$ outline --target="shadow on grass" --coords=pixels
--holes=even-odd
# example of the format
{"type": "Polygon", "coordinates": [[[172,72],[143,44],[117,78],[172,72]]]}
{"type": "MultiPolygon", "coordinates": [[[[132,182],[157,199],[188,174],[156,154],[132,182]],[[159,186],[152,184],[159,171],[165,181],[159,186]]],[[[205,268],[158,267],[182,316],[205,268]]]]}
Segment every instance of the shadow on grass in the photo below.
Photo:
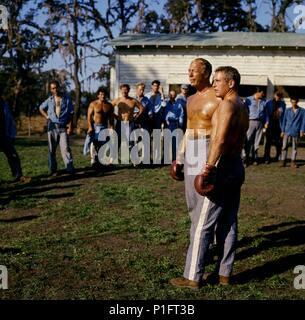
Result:
{"type": "Polygon", "coordinates": [[[48,143],[47,140],[43,139],[30,139],[20,138],[16,138],[15,142],[14,143],[15,146],[19,146],[30,147],[30,146],[34,147],[45,146],[47,147],[48,143]]]}
{"type": "Polygon", "coordinates": [[[20,253],[23,251],[19,248],[13,248],[7,247],[9,248],[0,248],[0,254],[4,254],[8,253],[15,254],[20,253]]]}
{"type": "MultiPolygon", "coordinates": [[[[251,246],[252,242],[258,239],[263,239],[259,244],[254,247],[249,247],[241,251],[236,253],[236,260],[242,260],[253,256],[270,249],[282,247],[293,247],[303,245],[305,244],[305,220],[297,220],[299,221],[281,223],[276,225],[265,226],[257,230],[261,233],[253,237],[249,237],[243,238],[238,244],[238,248],[246,245],[251,246]],[[272,232],[282,227],[286,227],[289,226],[294,226],[284,230],[276,232],[272,232]],[[265,233],[270,232],[272,233],[265,233]]],[[[240,284],[245,283],[254,279],[258,279],[261,280],[286,271],[305,261],[305,253],[298,253],[286,256],[285,256],[273,261],[268,262],[260,266],[245,271],[233,276],[233,281],[240,284]]]]}
{"type": "Polygon", "coordinates": [[[53,186],[38,188],[40,187],[32,187],[28,184],[27,184],[25,189],[13,190],[10,189],[8,192],[3,192],[2,196],[0,197],[0,201],[2,205],[6,205],[10,203],[12,200],[16,201],[20,200],[24,200],[27,196],[32,199],[39,198],[44,198],[53,199],[73,196],[75,194],[70,192],[50,195],[45,195],[37,196],[36,194],[47,192],[54,189],[55,190],[69,189],[72,188],[82,186],[82,184],[76,184],[65,186],[53,186]]]}
{"type": "Polygon", "coordinates": [[[10,223],[24,221],[30,221],[35,219],[39,217],[38,215],[28,215],[26,216],[18,217],[14,218],[0,219],[0,223],[10,223]]]}
{"type": "Polygon", "coordinates": [[[242,284],[247,283],[255,279],[258,280],[263,280],[270,277],[274,276],[276,274],[280,274],[288,270],[292,269],[296,266],[305,261],[305,253],[298,253],[286,256],[285,256],[273,261],[268,262],[262,265],[245,271],[237,274],[232,277],[232,281],[235,283],[242,284]]]}
{"type": "Polygon", "coordinates": [[[236,260],[242,260],[257,254],[262,251],[283,246],[296,246],[300,245],[305,244],[305,225],[300,226],[296,226],[286,230],[274,233],[259,236],[254,238],[261,238],[266,239],[261,242],[257,246],[248,248],[236,254],[236,260]]]}

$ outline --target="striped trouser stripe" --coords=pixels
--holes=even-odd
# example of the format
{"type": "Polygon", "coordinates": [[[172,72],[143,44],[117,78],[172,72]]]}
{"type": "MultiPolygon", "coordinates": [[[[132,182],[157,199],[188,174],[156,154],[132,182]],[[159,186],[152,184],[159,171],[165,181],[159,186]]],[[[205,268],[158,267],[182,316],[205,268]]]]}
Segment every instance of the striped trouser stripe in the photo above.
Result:
{"type": "Polygon", "coordinates": [[[206,216],[210,201],[207,197],[204,197],[204,199],[202,207],[199,218],[198,224],[197,224],[194,236],[192,251],[191,255],[190,268],[189,275],[188,279],[195,279],[196,271],[197,273],[196,266],[198,266],[199,253],[200,249],[200,245],[202,245],[201,237],[202,229],[206,219],[206,216]]]}

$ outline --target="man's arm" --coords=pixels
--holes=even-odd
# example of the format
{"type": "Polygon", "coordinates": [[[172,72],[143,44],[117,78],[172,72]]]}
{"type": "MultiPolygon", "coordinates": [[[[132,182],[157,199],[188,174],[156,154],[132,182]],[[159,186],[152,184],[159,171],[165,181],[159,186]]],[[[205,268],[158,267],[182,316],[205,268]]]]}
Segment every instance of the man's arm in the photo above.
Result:
{"type": "MultiPolygon", "coordinates": [[[[119,102],[119,98],[112,100],[111,103],[113,107],[117,106],[119,102]]],[[[118,114],[116,114],[115,112],[113,113],[114,119],[119,120],[120,120],[118,114]]]]}
{"type": "Polygon", "coordinates": [[[304,135],[305,131],[305,111],[303,112],[302,113],[302,123],[300,133],[300,137],[301,139],[304,135]]]}
{"type": "Polygon", "coordinates": [[[281,137],[285,136],[284,135],[285,128],[286,124],[287,116],[288,113],[287,110],[285,110],[283,118],[283,120],[280,124],[282,133],[281,131],[281,137]]]}
{"type": "Polygon", "coordinates": [[[92,133],[93,129],[92,125],[94,112],[94,106],[92,102],[91,102],[88,108],[87,115],[87,119],[88,129],[87,133],[90,134],[92,133]]]}
{"type": "Polygon", "coordinates": [[[183,126],[184,114],[184,110],[181,104],[179,104],[179,112],[180,110],[179,119],[179,126],[181,127],[183,126]]]}
{"type": "Polygon", "coordinates": [[[67,97],[68,108],[69,116],[67,124],[67,134],[69,135],[73,133],[73,119],[74,109],[71,98],[69,97],[67,97]]]}
{"type": "Polygon", "coordinates": [[[40,105],[39,110],[42,115],[43,116],[47,119],[48,119],[48,115],[46,111],[44,111],[48,109],[48,100],[46,100],[40,105]]]}
{"type": "Polygon", "coordinates": [[[135,121],[142,113],[143,113],[145,109],[143,105],[137,100],[135,98],[135,104],[136,106],[139,110],[134,118],[135,121]]]}
{"type": "Polygon", "coordinates": [[[211,166],[215,166],[218,160],[225,150],[227,136],[228,134],[229,128],[233,119],[234,111],[232,103],[228,101],[222,101],[219,106],[219,110],[217,110],[216,119],[216,125],[214,129],[214,134],[212,134],[212,138],[208,157],[207,164],[211,166]]]}
{"type": "Polygon", "coordinates": [[[110,108],[109,115],[109,119],[108,123],[109,129],[114,129],[114,106],[110,103],[109,103],[111,107],[110,108]]]}
{"type": "Polygon", "coordinates": [[[273,102],[274,101],[270,100],[266,103],[264,111],[264,127],[267,129],[269,126],[269,124],[270,112],[271,114],[270,110],[273,106],[273,102]]]}

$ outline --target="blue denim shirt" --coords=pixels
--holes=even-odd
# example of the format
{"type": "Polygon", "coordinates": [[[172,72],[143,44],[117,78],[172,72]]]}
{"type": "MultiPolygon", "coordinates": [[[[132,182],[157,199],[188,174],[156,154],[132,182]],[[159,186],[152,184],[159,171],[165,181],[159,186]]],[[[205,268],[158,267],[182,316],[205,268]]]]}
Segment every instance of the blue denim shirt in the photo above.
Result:
{"type": "Polygon", "coordinates": [[[265,99],[262,99],[258,101],[258,104],[256,101],[253,95],[249,97],[247,97],[245,101],[245,105],[247,106],[249,113],[249,120],[259,120],[263,122],[265,122],[266,115],[265,114],[265,109],[266,103],[265,99]]]}
{"type": "Polygon", "coordinates": [[[305,109],[299,107],[294,114],[292,108],[290,108],[286,109],[284,116],[283,121],[281,128],[284,133],[289,136],[294,137],[299,137],[300,133],[301,132],[305,132],[305,109]]]}
{"type": "MultiPolygon", "coordinates": [[[[266,106],[265,111],[266,109],[265,116],[266,116],[265,120],[268,124],[270,120],[270,117],[272,114],[274,106],[273,104],[274,100],[273,99],[266,101],[266,106]]],[[[280,124],[282,124],[284,116],[284,115],[286,108],[286,103],[282,100],[279,101],[280,120],[280,124]]]]}
{"type": "Polygon", "coordinates": [[[182,106],[176,101],[173,103],[169,100],[166,105],[164,115],[164,119],[168,127],[169,125],[174,122],[175,123],[179,126],[177,127],[182,127],[183,125],[183,121],[184,111],[182,106]]]}
{"type": "MultiPolygon", "coordinates": [[[[152,105],[149,99],[145,96],[143,96],[142,99],[136,98],[144,107],[145,108],[144,113],[146,115],[151,115],[152,113],[152,105]]],[[[134,112],[138,112],[140,110],[136,107],[135,106],[134,112]]]]}
{"type": "Polygon", "coordinates": [[[48,116],[51,121],[51,122],[63,125],[67,124],[70,118],[70,115],[73,114],[74,110],[72,102],[70,97],[66,95],[62,95],[61,105],[61,109],[59,117],[56,116],[55,109],[55,103],[54,98],[55,97],[51,96],[47,99],[40,105],[39,109],[47,111],[48,116]]]}
{"type": "Polygon", "coordinates": [[[184,95],[180,94],[179,94],[176,99],[176,102],[181,105],[184,111],[186,110],[187,100],[187,99],[184,95]]]}
{"type": "Polygon", "coordinates": [[[151,93],[146,94],[146,97],[150,100],[151,104],[152,110],[153,113],[157,113],[162,112],[162,107],[165,107],[166,105],[166,101],[162,99],[161,94],[154,95],[150,92],[151,93]]]}

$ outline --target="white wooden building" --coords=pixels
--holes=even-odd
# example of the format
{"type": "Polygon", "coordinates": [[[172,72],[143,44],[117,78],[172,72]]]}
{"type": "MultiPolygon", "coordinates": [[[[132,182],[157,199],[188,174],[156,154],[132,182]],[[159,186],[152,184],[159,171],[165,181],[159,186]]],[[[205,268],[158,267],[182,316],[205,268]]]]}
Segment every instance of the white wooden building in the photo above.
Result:
{"type": "Polygon", "coordinates": [[[111,70],[111,98],[117,97],[119,93],[119,84],[128,83],[131,87],[131,95],[134,95],[135,84],[143,81],[146,85],[146,92],[150,90],[151,81],[156,79],[161,80],[166,95],[170,87],[184,83],[188,83],[188,76],[187,72],[190,62],[197,57],[202,57],[211,62],[214,71],[218,66],[230,65],[238,69],[241,74],[241,96],[246,96],[254,93],[256,85],[265,87],[268,98],[272,97],[274,90],[280,87],[289,95],[294,94],[298,95],[303,103],[305,99],[305,34],[288,33],[216,32],[218,33],[184,34],[152,34],[125,34],[113,40],[112,44],[115,49],[115,62],[111,70]]]}

